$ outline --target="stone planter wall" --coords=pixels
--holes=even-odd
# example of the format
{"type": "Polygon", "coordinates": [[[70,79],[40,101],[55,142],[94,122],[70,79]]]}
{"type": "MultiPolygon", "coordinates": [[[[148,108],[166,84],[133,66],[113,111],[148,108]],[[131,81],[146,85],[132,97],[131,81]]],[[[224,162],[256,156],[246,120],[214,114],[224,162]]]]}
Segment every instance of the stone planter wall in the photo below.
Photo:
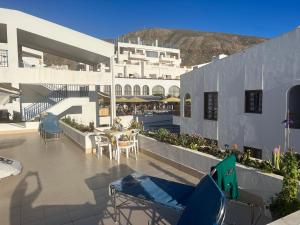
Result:
{"type": "MultiPolygon", "coordinates": [[[[186,167],[193,169],[202,173],[207,174],[210,172],[210,168],[218,163],[221,160],[211,155],[185,148],[164,143],[158,141],[152,138],[147,137],[139,134],[139,143],[141,149],[159,156],[172,161],[186,167]]],[[[265,173],[252,168],[237,164],[238,181],[240,188],[255,195],[262,197],[265,203],[268,203],[273,196],[277,193],[281,191],[282,183],[282,177],[278,175],[265,173]]]]}
{"type": "Polygon", "coordinates": [[[66,135],[68,137],[80,147],[83,149],[86,154],[88,154],[92,153],[92,149],[94,145],[94,140],[90,135],[92,134],[87,133],[83,133],[76,129],[61,121],[60,120],[60,125],[62,130],[65,136],[66,135]]]}

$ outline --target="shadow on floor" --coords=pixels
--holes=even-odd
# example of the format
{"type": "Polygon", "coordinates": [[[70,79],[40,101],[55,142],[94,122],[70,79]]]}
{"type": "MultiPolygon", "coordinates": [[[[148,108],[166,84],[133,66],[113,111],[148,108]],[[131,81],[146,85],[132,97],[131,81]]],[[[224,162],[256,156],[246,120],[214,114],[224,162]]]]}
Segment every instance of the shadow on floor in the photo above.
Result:
{"type": "MultiPolygon", "coordinates": [[[[121,164],[113,167],[108,170],[107,173],[100,173],[84,180],[88,187],[93,193],[95,201],[95,204],[88,202],[76,205],[46,205],[34,206],[34,203],[41,193],[43,189],[39,174],[38,172],[28,172],[18,184],[12,196],[10,207],[10,225],[19,224],[57,224],[55,225],[63,224],[87,224],[91,225],[102,224],[114,224],[113,219],[113,210],[108,191],[108,187],[109,183],[134,172],[136,172],[126,165],[121,164]],[[21,202],[21,207],[18,219],[14,209],[14,207],[21,202]]],[[[120,224],[148,224],[147,221],[157,219],[157,215],[151,205],[145,205],[138,201],[127,201],[125,202],[120,209],[121,209],[119,219],[120,224]],[[136,216],[136,211],[143,215],[142,217],[136,216]],[[138,222],[141,217],[143,222],[138,222]]],[[[167,224],[174,223],[174,215],[167,210],[162,209],[158,214],[167,222],[162,224],[167,224]]],[[[160,222],[152,224],[161,224],[160,222]]],[[[160,209],[157,207],[156,211],[160,209]]]]}
{"type": "Polygon", "coordinates": [[[25,139],[21,139],[17,138],[19,139],[13,139],[5,140],[5,139],[0,141],[0,150],[3,149],[12,148],[23,144],[26,140],[25,139]]]}

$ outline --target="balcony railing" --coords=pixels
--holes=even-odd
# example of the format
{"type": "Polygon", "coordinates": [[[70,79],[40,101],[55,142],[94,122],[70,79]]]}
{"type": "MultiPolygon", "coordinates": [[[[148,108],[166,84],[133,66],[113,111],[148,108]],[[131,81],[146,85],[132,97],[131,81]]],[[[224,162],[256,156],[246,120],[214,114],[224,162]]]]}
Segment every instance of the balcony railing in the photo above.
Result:
{"type": "Polygon", "coordinates": [[[73,97],[88,97],[89,95],[89,86],[73,85],[68,85],[48,84],[40,84],[49,90],[50,91],[48,95],[42,97],[36,102],[28,106],[23,109],[23,121],[28,121],[35,118],[37,116],[41,113],[60,102],[66,98],[73,97]]]}
{"type": "Polygon", "coordinates": [[[123,76],[121,77],[117,75],[116,74],[115,78],[135,79],[143,79],[158,80],[180,80],[180,77],[172,78],[166,78],[161,76],[159,77],[145,77],[147,76],[141,77],[127,77],[123,76]]]}

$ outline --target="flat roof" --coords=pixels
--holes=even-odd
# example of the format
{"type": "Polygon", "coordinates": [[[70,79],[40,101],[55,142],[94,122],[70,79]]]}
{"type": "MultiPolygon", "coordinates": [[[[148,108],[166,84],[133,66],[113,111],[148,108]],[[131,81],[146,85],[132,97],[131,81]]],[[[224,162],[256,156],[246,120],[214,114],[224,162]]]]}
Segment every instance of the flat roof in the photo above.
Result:
{"type": "Polygon", "coordinates": [[[60,56],[65,57],[85,63],[96,64],[104,59],[101,57],[111,58],[114,54],[114,46],[113,44],[68,28],[48,21],[16,10],[0,8],[0,24],[7,24],[7,30],[10,31],[10,27],[17,28],[17,33],[18,41],[20,45],[41,51],[51,53],[60,56]]]}

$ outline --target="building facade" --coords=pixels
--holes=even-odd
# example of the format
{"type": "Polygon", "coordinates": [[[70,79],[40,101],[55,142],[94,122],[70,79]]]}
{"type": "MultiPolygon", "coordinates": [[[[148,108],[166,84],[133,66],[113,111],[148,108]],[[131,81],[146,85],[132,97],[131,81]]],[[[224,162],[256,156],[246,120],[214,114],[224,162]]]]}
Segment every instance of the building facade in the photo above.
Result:
{"type": "Polygon", "coordinates": [[[190,71],[192,69],[185,67],[181,67],[180,49],[162,47],[158,45],[158,41],[148,45],[138,38],[135,41],[117,42],[115,48],[116,49],[115,54],[114,72],[115,80],[115,92],[117,96],[125,95],[126,96],[135,96],[139,95],[144,96],[152,95],[175,96],[179,97],[180,80],[180,76],[186,72],[190,71]]]}
{"type": "Polygon", "coordinates": [[[51,112],[60,116],[70,115],[86,125],[90,122],[98,123],[98,97],[96,91],[98,85],[112,85],[112,65],[114,53],[114,45],[104,41],[47,21],[16,10],[4,9],[0,8],[0,79],[1,83],[19,90],[19,97],[13,99],[1,96],[2,100],[1,107],[9,106],[10,104],[14,104],[13,113],[19,113],[22,121],[30,121],[36,119],[42,112],[51,112]],[[68,68],[46,67],[43,62],[43,53],[45,52],[81,63],[85,65],[85,71],[80,71],[68,70],[68,68]],[[100,64],[106,64],[107,68],[101,70],[100,64]],[[20,104],[15,104],[16,100],[20,104]]]}
{"type": "Polygon", "coordinates": [[[218,141],[219,146],[237,144],[241,150],[250,149],[254,157],[260,158],[271,159],[271,151],[280,144],[282,150],[292,146],[300,153],[300,106],[299,102],[300,96],[300,27],[281,36],[220,60],[216,60],[210,64],[194,70],[181,76],[181,116],[174,118],[175,124],[180,125],[182,133],[198,133],[207,138],[218,141]],[[290,123],[285,123],[286,119],[290,123]]]}

